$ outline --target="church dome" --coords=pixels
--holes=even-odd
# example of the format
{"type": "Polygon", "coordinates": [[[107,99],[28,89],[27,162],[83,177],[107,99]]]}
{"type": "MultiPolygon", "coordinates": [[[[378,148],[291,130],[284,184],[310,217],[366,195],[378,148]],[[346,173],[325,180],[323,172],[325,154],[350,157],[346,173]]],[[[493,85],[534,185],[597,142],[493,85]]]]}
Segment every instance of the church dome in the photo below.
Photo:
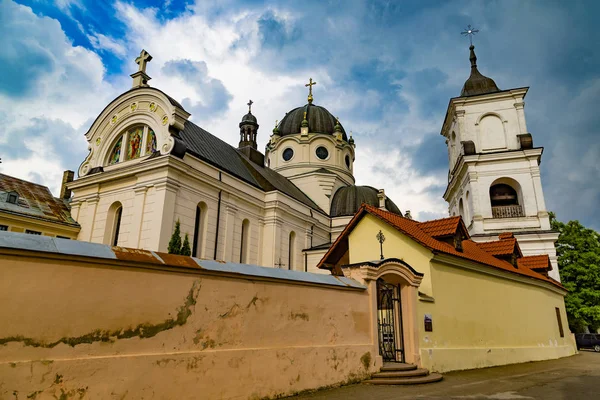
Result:
{"type": "Polygon", "coordinates": [[[243,116],[243,117],[241,121],[241,124],[249,122],[253,123],[257,123],[257,118],[250,112],[243,116]]]}
{"type": "MultiPolygon", "coordinates": [[[[379,205],[378,190],[369,186],[361,186],[351,185],[338,189],[333,197],[331,204],[330,213],[330,217],[350,216],[356,213],[363,203],[376,207],[380,206],[379,205]]],[[[401,215],[403,215],[394,202],[390,199],[386,197],[385,206],[388,211],[401,215]]]]}
{"type": "Polygon", "coordinates": [[[464,85],[461,92],[461,97],[478,95],[492,93],[500,91],[493,79],[490,78],[483,75],[478,71],[476,62],[477,58],[474,52],[474,47],[472,44],[469,49],[470,49],[471,73],[464,85]]]}
{"type": "MultiPolygon", "coordinates": [[[[304,106],[296,108],[288,112],[281,121],[278,127],[280,136],[295,135],[300,133],[302,122],[304,119],[304,112],[306,112],[306,118],[308,122],[309,132],[313,133],[334,134],[337,120],[326,108],[309,103],[304,106]]],[[[345,130],[340,124],[343,140],[348,140],[345,130]]]]}

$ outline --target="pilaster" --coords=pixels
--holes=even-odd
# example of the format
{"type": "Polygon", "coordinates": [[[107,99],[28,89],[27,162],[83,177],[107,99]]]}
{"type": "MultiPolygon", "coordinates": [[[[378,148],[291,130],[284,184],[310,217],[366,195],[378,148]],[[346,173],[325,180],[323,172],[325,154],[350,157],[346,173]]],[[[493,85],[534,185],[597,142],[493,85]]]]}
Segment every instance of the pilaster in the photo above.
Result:
{"type": "Polygon", "coordinates": [[[223,251],[221,259],[225,261],[232,262],[239,262],[239,259],[234,259],[233,254],[234,235],[235,231],[235,225],[236,215],[238,210],[236,206],[232,204],[227,204],[224,211],[225,217],[225,228],[222,236],[221,243],[223,251]]]}
{"type": "Polygon", "coordinates": [[[517,113],[518,121],[520,132],[520,134],[524,134],[528,133],[526,123],[524,108],[525,103],[521,101],[522,102],[518,102],[514,103],[514,107],[515,107],[517,113]]]}
{"type": "Polygon", "coordinates": [[[85,199],[83,210],[80,211],[80,217],[78,221],[82,228],[78,236],[78,240],[86,241],[91,242],[95,223],[97,208],[99,201],[99,197],[97,194],[93,196],[85,199]]]}
{"type": "Polygon", "coordinates": [[[156,220],[151,225],[156,226],[156,232],[154,236],[148,240],[149,244],[149,248],[154,248],[162,252],[167,252],[169,240],[172,235],[174,227],[175,209],[175,201],[180,186],[169,178],[168,180],[155,184],[155,210],[161,211],[155,215],[156,220]]]}
{"type": "Polygon", "coordinates": [[[146,195],[148,187],[144,186],[138,186],[133,189],[134,193],[133,206],[133,211],[131,220],[129,238],[128,243],[128,247],[139,248],[140,237],[142,226],[143,217],[145,209],[145,205],[146,195]]]}

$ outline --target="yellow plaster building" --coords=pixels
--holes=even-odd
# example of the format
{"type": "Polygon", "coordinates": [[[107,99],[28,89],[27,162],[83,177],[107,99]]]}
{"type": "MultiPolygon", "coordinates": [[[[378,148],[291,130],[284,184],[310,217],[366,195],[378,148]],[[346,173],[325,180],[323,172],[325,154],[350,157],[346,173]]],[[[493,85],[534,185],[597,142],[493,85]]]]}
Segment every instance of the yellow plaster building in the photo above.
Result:
{"type": "Polygon", "coordinates": [[[429,369],[440,372],[563,357],[574,354],[577,348],[568,328],[564,303],[566,291],[562,285],[547,275],[551,265],[548,255],[524,257],[513,234],[501,234],[498,241],[480,243],[472,241],[460,216],[420,223],[382,209],[365,205],[358,212],[321,261],[320,266],[336,275],[350,277],[371,287],[371,306],[377,318],[373,333],[379,337],[379,351],[384,361],[399,361],[417,364],[429,369]]]}
{"type": "MultiPolygon", "coordinates": [[[[65,187],[63,181],[63,189],[60,198],[55,198],[47,187],[12,177],[4,174],[0,174],[0,231],[6,231],[51,236],[66,239],[76,239],[80,230],[80,226],[71,216],[67,201],[72,194],[65,187]]],[[[66,172],[63,179],[65,181],[74,178],[72,173],[66,172]]]]}

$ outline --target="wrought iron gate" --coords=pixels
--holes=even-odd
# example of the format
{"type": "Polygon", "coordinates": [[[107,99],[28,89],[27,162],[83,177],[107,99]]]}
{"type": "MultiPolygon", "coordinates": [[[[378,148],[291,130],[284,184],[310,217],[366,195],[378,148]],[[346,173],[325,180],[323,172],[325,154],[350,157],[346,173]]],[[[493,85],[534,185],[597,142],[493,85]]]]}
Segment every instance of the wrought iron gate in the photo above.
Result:
{"type": "Polygon", "coordinates": [[[402,322],[400,298],[400,286],[385,283],[381,278],[377,282],[378,335],[379,337],[379,346],[380,354],[384,361],[404,362],[402,331],[402,322]]]}

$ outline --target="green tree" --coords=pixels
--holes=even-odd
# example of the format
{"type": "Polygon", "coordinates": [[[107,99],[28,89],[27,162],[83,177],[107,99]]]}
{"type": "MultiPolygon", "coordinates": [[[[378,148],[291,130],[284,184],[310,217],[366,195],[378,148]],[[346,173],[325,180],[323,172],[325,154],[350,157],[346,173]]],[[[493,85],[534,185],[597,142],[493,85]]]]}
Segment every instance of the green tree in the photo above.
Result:
{"type": "Polygon", "coordinates": [[[573,332],[583,332],[587,326],[592,332],[600,328],[600,234],[592,229],[586,228],[578,221],[570,221],[566,224],[557,220],[554,214],[550,212],[550,217],[552,229],[560,233],[556,246],[558,259],[559,270],[562,283],[569,291],[565,299],[565,304],[570,327],[573,332]]]}
{"type": "Polygon", "coordinates": [[[180,254],[182,255],[189,256],[191,255],[191,251],[188,234],[186,232],[184,239],[180,254]]]}
{"type": "Polygon", "coordinates": [[[168,253],[173,254],[181,254],[182,246],[181,236],[180,229],[180,222],[178,219],[175,226],[175,229],[172,235],[168,245],[168,253]]]}

